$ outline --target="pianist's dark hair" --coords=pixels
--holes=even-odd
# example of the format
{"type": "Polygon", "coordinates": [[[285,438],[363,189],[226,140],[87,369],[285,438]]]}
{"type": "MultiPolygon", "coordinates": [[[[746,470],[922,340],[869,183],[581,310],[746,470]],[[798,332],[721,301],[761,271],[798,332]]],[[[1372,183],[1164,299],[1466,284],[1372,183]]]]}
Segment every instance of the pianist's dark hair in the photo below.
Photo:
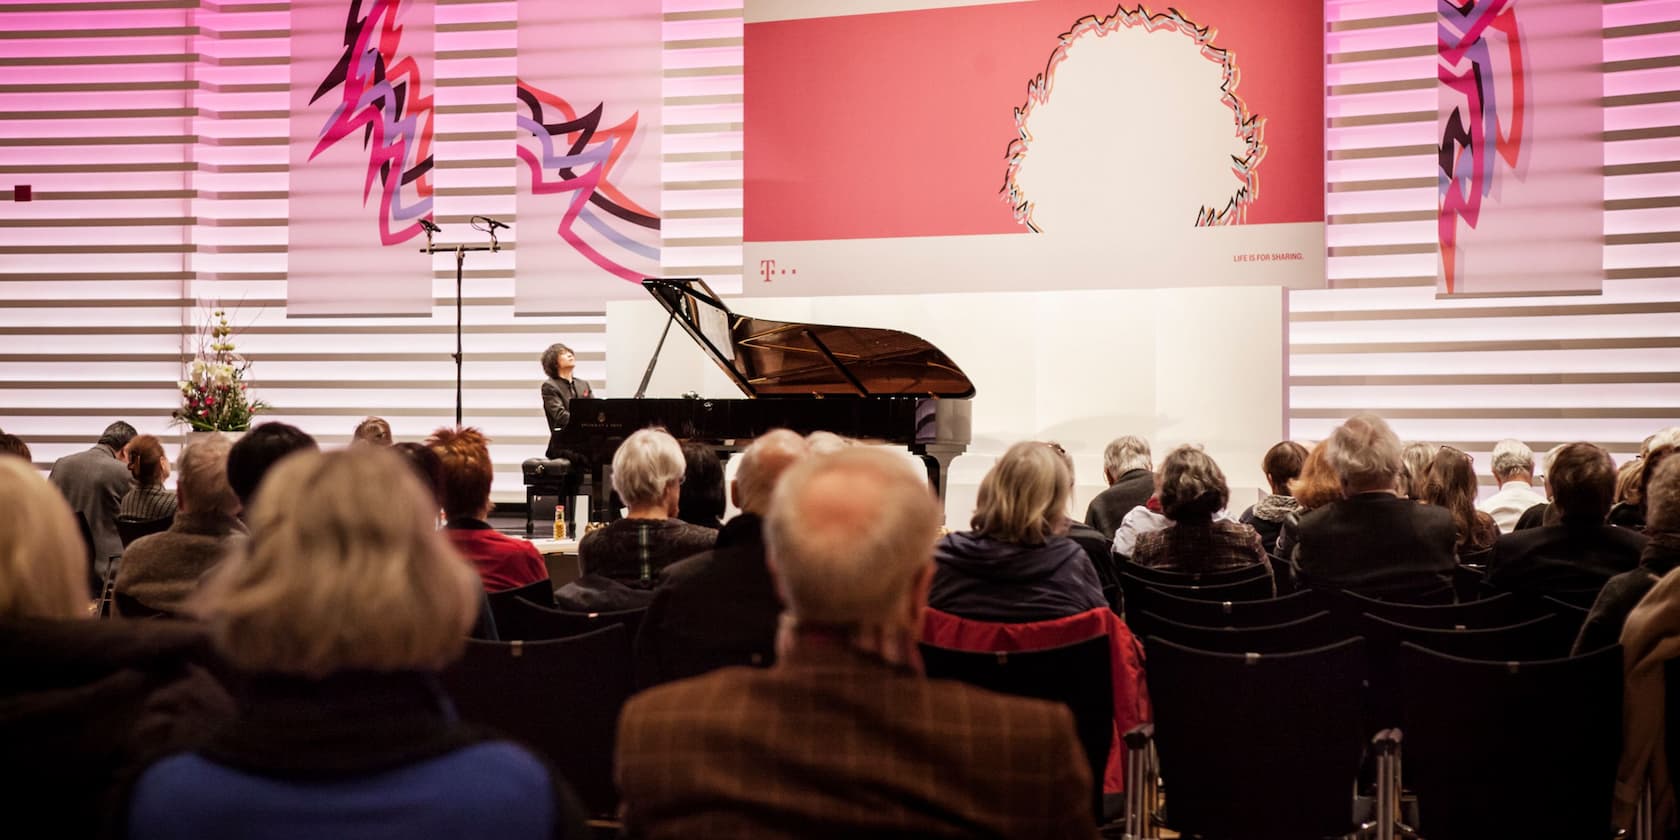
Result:
{"type": "Polygon", "coordinates": [[[558,378],[557,360],[560,353],[573,353],[572,349],[562,343],[555,343],[548,347],[541,356],[541,366],[546,375],[550,378],[558,378]]]}

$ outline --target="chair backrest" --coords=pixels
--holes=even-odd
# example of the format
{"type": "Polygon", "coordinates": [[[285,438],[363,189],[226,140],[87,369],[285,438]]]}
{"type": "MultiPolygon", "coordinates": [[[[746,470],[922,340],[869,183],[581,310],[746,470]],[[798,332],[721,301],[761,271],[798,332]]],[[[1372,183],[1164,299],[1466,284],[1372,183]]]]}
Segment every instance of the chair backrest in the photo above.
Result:
{"type": "Polygon", "coordinates": [[[1028,652],[970,652],[922,644],[921,651],[926,673],[930,678],[955,680],[1002,693],[1054,701],[1066,705],[1072,713],[1079,738],[1089,764],[1093,786],[1093,813],[1100,815],[1104,774],[1108,761],[1114,724],[1114,713],[1108,637],[1100,636],[1064,646],[1028,652]]]}
{"type": "Polygon", "coordinates": [[[506,635],[505,625],[506,615],[515,601],[524,601],[550,607],[554,605],[554,589],[551,580],[540,580],[522,587],[486,593],[492,614],[496,620],[498,632],[506,638],[520,638],[506,635]]]}
{"type": "MultiPolygon", "coordinates": [[[[1128,603],[1128,618],[1137,613],[1141,621],[1130,621],[1133,625],[1147,623],[1144,613],[1155,615],[1180,623],[1210,627],[1239,627],[1272,625],[1298,620],[1324,609],[1323,596],[1311,590],[1301,590],[1282,597],[1260,600],[1214,602],[1180,595],[1147,586],[1140,594],[1137,601],[1128,603]]],[[[1138,632],[1145,632],[1144,626],[1138,626],[1138,632]]]]}
{"type": "Polygon", "coordinates": [[[167,530],[173,525],[174,515],[148,520],[140,520],[121,518],[115,520],[116,528],[122,544],[125,548],[134,541],[142,537],[167,530]]]}
{"type": "Polygon", "coordinates": [[[1398,623],[1416,627],[1447,629],[1464,629],[1509,626],[1544,614],[1528,606],[1511,594],[1503,593],[1486,599],[1455,604],[1414,604],[1380,600],[1350,591],[1336,591],[1335,596],[1335,611],[1357,630],[1357,616],[1367,613],[1389,619],[1398,623]]]}
{"type": "Polygon", "coordinates": [[[1366,612],[1361,617],[1361,633],[1369,639],[1374,650],[1390,644],[1395,648],[1406,641],[1438,652],[1470,659],[1497,661],[1541,661],[1566,656],[1573,639],[1566,622],[1549,613],[1507,625],[1463,629],[1415,626],[1366,612]]]}
{"type": "Polygon", "coordinates": [[[1458,602],[1471,602],[1490,597],[1495,593],[1486,581],[1486,571],[1484,567],[1466,565],[1461,561],[1453,569],[1452,580],[1455,597],[1458,602]]]}
{"type": "Polygon", "coordinates": [[[1120,564],[1120,573],[1132,576],[1148,584],[1157,584],[1186,587],[1222,585],[1249,581],[1255,578],[1270,576],[1270,569],[1264,564],[1258,563],[1236,568],[1202,572],[1167,570],[1148,567],[1127,561],[1120,564]]]}
{"type": "Polygon", "coordinates": [[[1418,831],[1432,840],[1470,838],[1609,837],[1613,793],[1620,750],[1622,688],[1620,647],[1610,647],[1581,657],[1524,663],[1484,662],[1444,655],[1407,643],[1400,650],[1400,677],[1408,688],[1404,700],[1404,782],[1418,794],[1418,831]]]}
{"type": "Polygon", "coordinates": [[[633,641],[647,609],[640,609],[610,612],[573,612],[547,608],[517,598],[505,607],[506,624],[501,613],[496,614],[498,634],[505,639],[542,640],[566,638],[596,631],[606,626],[624,626],[633,641]]]}
{"type": "Polygon", "coordinates": [[[1154,729],[1161,774],[1165,782],[1167,823],[1182,835],[1253,838],[1342,836],[1355,830],[1352,795],[1366,741],[1361,724],[1361,694],[1365,655],[1362,640],[1350,639],[1328,647],[1286,654],[1229,654],[1195,650],[1151,635],[1146,641],[1155,711],[1154,729]]]}
{"type": "Polygon", "coordinates": [[[554,765],[577,792],[588,810],[596,816],[613,815],[618,799],[613,774],[613,759],[619,713],[632,692],[630,637],[623,626],[611,626],[582,636],[538,642],[494,642],[469,640],[463,657],[441,675],[463,719],[491,726],[528,745],[554,765]]]}
{"type": "Polygon", "coordinates": [[[1670,659],[1665,664],[1665,742],[1664,746],[1671,783],[1675,789],[1676,798],[1680,800],[1680,773],[1675,773],[1675,768],[1680,768],[1680,659],[1670,659]]]}
{"type": "Polygon", "coordinates": [[[1534,608],[1538,612],[1549,612],[1554,614],[1571,628],[1570,634],[1573,638],[1578,634],[1590,611],[1590,604],[1585,607],[1550,596],[1542,596],[1537,601],[1534,608]]]}
{"type": "Polygon", "coordinates": [[[1178,585],[1146,581],[1122,573],[1121,584],[1129,600],[1134,591],[1140,592],[1146,588],[1185,598],[1216,602],[1233,601],[1252,601],[1269,599],[1274,596],[1272,577],[1268,573],[1235,581],[1210,584],[1178,585]]]}
{"type": "Polygon", "coordinates": [[[1303,618],[1278,624],[1247,627],[1213,627],[1181,623],[1152,614],[1146,616],[1146,623],[1152,634],[1184,646],[1202,650],[1225,653],[1282,653],[1322,648],[1350,637],[1329,611],[1322,610],[1303,618]]]}

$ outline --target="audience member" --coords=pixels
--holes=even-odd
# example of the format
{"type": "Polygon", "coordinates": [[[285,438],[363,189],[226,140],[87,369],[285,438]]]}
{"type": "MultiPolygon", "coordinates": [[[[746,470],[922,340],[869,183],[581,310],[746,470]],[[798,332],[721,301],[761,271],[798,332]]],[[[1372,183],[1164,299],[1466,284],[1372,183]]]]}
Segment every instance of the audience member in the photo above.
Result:
{"type": "Polygon", "coordinates": [[[151,435],[138,435],[129,442],[127,466],[135,484],[119,501],[117,518],[132,521],[146,522],[173,517],[177,509],[176,494],[165,490],[162,485],[170,474],[170,465],[159,439],[151,435]]]}
{"type": "Polygon", "coordinates": [[[1496,443],[1492,453],[1491,471],[1500,489],[1476,506],[1479,510],[1491,516],[1501,533],[1509,534],[1514,530],[1521,515],[1532,506],[1546,502],[1546,498],[1533,487],[1535,464],[1532,450],[1523,442],[1512,439],[1505,439],[1496,443]]]}
{"type": "Polygon", "coordinates": [[[32,463],[33,459],[31,451],[25,441],[15,435],[0,433],[0,456],[10,455],[18,457],[27,462],[32,463]]]}
{"type": "Polygon", "coordinates": [[[1456,564],[1454,549],[1456,535],[1452,515],[1444,508],[1419,504],[1396,496],[1396,479],[1400,469],[1401,443],[1384,420],[1373,415],[1361,414],[1337,427],[1325,443],[1324,459],[1339,477],[1344,498],[1312,511],[1300,520],[1293,560],[1299,571],[1296,578],[1307,585],[1346,589],[1374,596],[1427,597],[1450,591],[1450,575],[1456,564]]]}
{"type": "Polygon", "coordinates": [[[1488,567],[1488,582],[1497,588],[1534,595],[1549,595],[1588,606],[1611,577],[1634,569],[1647,539],[1635,532],[1605,524],[1614,490],[1615,468],[1609,453],[1591,443],[1573,443],[1562,448],[1546,472],[1546,488],[1559,517],[1559,523],[1516,532],[1499,539],[1488,567]]]}
{"type": "Polygon", "coordinates": [[[1636,530],[1644,530],[1646,517],[1645,494],[1652,476],[1664,459],[1680,448],[1680,425],[1662,430],[1647,440],[1636,470],[1622,500],[1613,506],[1607,520],[1611,524],[1636,530]]]}
{"type": "Polygon", "coordinates": [[[1106,605],[1094,567],[1084,549],[1065,536],[1071,482],[1064,460],[1041,442],[1021,442],[1010,447],[981,481],[970,531],[952,533],[939,540],[935,550],[936,569],[927,602],[931,608],[972,620],[1019,623],[1058,618],[1106,605]]]}
{"type": "Polygon", "coordinates": [[[688,523],[714,529],[720,528],[726,507],[723,464],[712,447],[703,443],[685,442],[681,446],[685,469],[679,495],[677,518],[688,523]]]}
{"type": "Polygon", "coordinates": [[[397,456],[374,446],[288,458],[267,478],[250,514],[251,538],[209,577],[196,601],[219,652],[238,671],[237,716],[201,749],[160,760],[139,777],[130,800],[128,836],[136,840],[245,836],[258,829],[271,836],[526,838],[586,837],[579,808],[538,759],[514,744],[488,739],[460,724],[433,673],[459,655],[479,600],[478,579],[434,529],[429,495],[397,456]]]}
{"type": "Polygon", "coordinates": [[[1299,476],[1288,486],[1299,506],[1298,511],[1286,515],[1279,530],[1279,536],[1270,550],[1274,556],[1286,560],[1291,557],[1298,540],[1299,520],[1310,512],[1326,506],[1343,498],[1340,478],[1324,458],[1328,441],[1319,441],[1309,452],[1299,476]]]}
{"type": "MultiPolygon", "coordinates": [[[[1667,759],[1677,736],[1672,683],[1667,679],[1668,666],[1680,656],[1680,575],[1671,571],[1648,585],[1649,592],[1629,611],[1619,636],[1624,666],[1622,721],[1623,744],[1614,789],[1613,825],[1631,829],[1643,793],[1649,795],[1650,837],[1675,837],[1676,811],[1674,775],[1680,768],[1671,767],[1667,759]]],[[[1655,469],[1659,475],[1675,476],[1677,459],[1670,458],[1655,469]]]]}
{"type": "Polygon", "coordinates": [[[1291,495],[1289,484],[1300,475],[1309,453],[1306,447],[1294,441],[1283,441],[1272,446],[1262,458],[1262,468],[1270,488],[1270,494],[1245,510],[1237,521],[1254,529],[1266,551],[1272,551],[1285,520],[1292,514],[1298,515],[1301,510],[1300,502],[1291,495]]]}
{"type": "Polygon", "coordinates": [[[775,484],[786,469],[808,455],[807,440],[788,430],[774,430],[758,438],[739,455],[739,466],[731,485],[731,497],[741,513],[721,526],[715,548],[667,566],[641,627],[637,647],[638,683],[647,686],[701,674],[729,664],[768,665],[774,661],[774,642],[781,603],[766,563],[763,522],[775,484]]]}
{"type": "Polygon", "coordinates": [[[1424,502],[1444,508],[1450,513],[1455,526],[1456,538],[1456,549],[1460,556],[1479,553],[1491,548],[1499,536],[1499,528],[1490,515],[1475,508],[1476,480],[1471,456],[1453,447],[1441,446],[1426,475],[1424,487],[1424,502]]]}
{"type": "Polygon", "coordinates": [[[14,806],[7,815],[8,837],[91,838],[102,834],[102,817],[111,813],[121,780],[158,755],[194,746],[207,730],[226,718],[232,709],[226,694],[204,666],[212,659],[204,630],[176,621],[121,622],[91,620],[84,548],[73,514],[63,497],[26,461],[0,457],[0,663],[0,752],[7,770],[3,801],[14,806]]]}
{"type": "MultiPolygon", "coordinates": [[[[1067,531],[1065,535],[1082,549],[1088,557],[1098,578],[1104,597],[1117,614],[1123,611],[1122,596],[1119,584],[1119,575],[1109,539],[1096,529],[1083,522],[1066,517],[1067,531]]],[[[1047,446],[1061,458],[1068,472],[1069,492],[1070,499],[1077,482],[1073,460],[1064,448],[1058,443],[1048,441],[1047,446]]]]}
{"type": "Polygon", "coordinates": [[[73,511],[82,515],[91,533],[94,567],[91,571],[94,579],[103,579],[109,571],[110,560],[121,555],[123,547],[115,524],[121,499],[132,486],[132,477],[127,468],[127,445],[137,434],[133,426],[119,420],[107,426],[93,448],[57,459],[51,467],[48,479],[64,496],[73,511]]]}
{"type": "Polygon", "coordinates": [[[1224,475],[1212,458],[1196,446],[1179,446],[1165,457],[1159,471],[1160,501],[1164,515],[1174,523],[1170,528],[1140,535],[1131,561],[1140,566],[1170,571],[1205,572],[1264,565],[1267,555],[1254,529],[1242,523],[1214,519],[1214,514],[1226,507],[1229,499],[1229,488],[1224,475]]]}
{"type": "MultiPolygon", "coordinates": [[[[1088,769],[1065,706],[995,694],[955,682],[925,680],[918,671],[917,640],[932,571],[929,556],[942,513],[924,480],[887,452],[858,448],[807,460],[788,471],[773,494],[766,526],[768,555],[785,604],[774,668],[732,668],[654,688],[631,699],[620,721],[617,761],[626,834],[637,837],[896,837],[951,836],[1094,838],[1088,769]]],[[[1052,456],[1034,460],[1041,472],[1060,462],[1052,456]]]]}
{"type": "Polygon", "coordinates": [[[664,430],[651,428],[637,431],[622,441],[612,460],[612,487],[629,508],[626,517],[585,535],[579,544],[580,563],[586,574],[608,579],[622,585],[651,592],[661,572],[672,563],[714,547],[718,531],[676,519],[685,465],[680,444],[664,430]]]}
{"type": "Polygon", "coordinates": [[[366,444],[382,446],[390,446],[393,442],[390,424],[381,417],[369,416],[360,422],[354,431],[351,445],[366,444]]]}
{"type": "Polygon", "coordinates": [[[116,593],[130,597],[144,608],[168,614],[179,614],[203,574],[218,563],[231,540],[247,531],[237,517],[241,504],[227,482],[227,457],[232,444],[219,433],[189,445],[181,456],[177,492],[179,507],[169,530],[139,538],[125,550],[115,584],[116,593]]]}
{"type": "Polygon", "coordinates": [[[1601,589],[1575,641],[1574,652],[1578,654],[1593,651],[1618,642],[1628,615],[1658,581],[1680,565],[1680,459],[1671,459],[1656,470],[1648,486],[1649,514],[1646,532],[1648,540],[1643,546],[1637,568],[1614,576],[1601,589]]]}
{"type": "Polygon", "coordinates": [[[1084,521],[1112,541],[1123,520],[1133,509],[1144,505],[1154,492],[1153,462],[1148,442],[1136,436],[1126,435],[1111,441],[1104,449],[1104,477],[1110,486],[1095,497],[1088,506],[1084,521]]]}
{"type": "Polygon", "coordinates": [[[548,579],[549,575],[542,555],[531,542],[503,535],[492,528],[487,521],[491,510],[490,492],[493,479],[493,466],[488,449],[488,439],[476,428],[438,428],[426,442],[442,464],[443,509],[447,522],[444,532],[453,545],[477,570],[486,591],[512,590],[548,579]]]}
{"type": "Polygon", "coordinates": [[[432,448],[423,443],[413,442],[400,442],[392,445],[391,450],[406,460],[424,487],[431,491],[440,517],[446,491],[445,473],[442,460],[432,448]]]}
{"type": "Polygon", "coordinates": [[[810,450],[810,454],[815,455],[829,454],[840,451],[855,445],[856,441],[829,431],[820,430],[809,433],[806,437],[810,450]]]}
{"type": "Polygon", "coordinates": [[[1432,443],[1420,442],[1411,442],[1404,445],[1401,457],[1402,468],[1398,480],[1398,492],[1400,496],[1419,502],[1424,501],[1423,492],[1426,475],[1439,447],[1432,443]]]}
{"type": "MultiPolygon", "coordinates": [[[[1549,477],[1556,458],[1560,452],[1567,444],[1560,444],[1547,451],[1542,460],[1542,484],[1547,500],[1530,506],[1520,514],[1513,531],[1524,530],[1549,525],[1558,524],[1558,514],[1551,510],[1549,477]]],[[[1612,505],[1615,500],[1612,495],[1612,505]]]]}
{"type": "Polygon", "coordinates": [[[255,494],[263,478],[274,465],[287,456],[300,451],[318,451],[317,442],[311,436],[294,426],[278,422],[269,422],[255,426],[232,445],[227,458],[227,474],[229,484],[246,510],[252,506],[255,494]]]}

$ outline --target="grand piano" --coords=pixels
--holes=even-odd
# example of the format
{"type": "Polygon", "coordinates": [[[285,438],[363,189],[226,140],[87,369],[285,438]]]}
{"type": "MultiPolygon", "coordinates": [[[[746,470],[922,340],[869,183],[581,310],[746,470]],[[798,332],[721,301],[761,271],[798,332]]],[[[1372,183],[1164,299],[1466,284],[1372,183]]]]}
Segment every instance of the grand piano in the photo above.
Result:
{"type": "Polygon", "coordinates": [[[610,488],[610,462],[617,445],[632,432],[650,426],[662,426],[678,439],[713,444],[724,458],[770,429],[786,428],[803,434],[823,430],[868,442],[903,445],[924,462],[931,485],[943,496],[950,463],[970,443],[972,383],[946,354],[918,336],[883,328],[833,326],[771,320],[733,313],[701,280],[645,279],[642,284],[670,315],[666,330],[676,323],[699,344],[743,394],[745,399],[665,398],[579,398],[570,403],[571,422],[563,434],[563,443],[589,465],[592,511],[605,512],[610,488]]]}

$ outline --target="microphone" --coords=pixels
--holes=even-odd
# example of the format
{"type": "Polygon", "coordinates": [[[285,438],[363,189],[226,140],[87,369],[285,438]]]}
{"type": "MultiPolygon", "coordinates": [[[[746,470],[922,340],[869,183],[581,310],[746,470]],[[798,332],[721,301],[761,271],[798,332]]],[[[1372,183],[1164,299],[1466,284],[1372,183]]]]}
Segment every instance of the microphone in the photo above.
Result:
{"type": "Polygon", "coordinates": [[[490,231],[500,229],[508,229],[509,225],[487,216],[477,216],[475,218],[486,223],[490,231]]]}
{"type": "Polygon", "coordinates": [[[441,227],[429,219],[422,218],[417,221],[427,233],[435,234],[441,232],[441,227]]]}

